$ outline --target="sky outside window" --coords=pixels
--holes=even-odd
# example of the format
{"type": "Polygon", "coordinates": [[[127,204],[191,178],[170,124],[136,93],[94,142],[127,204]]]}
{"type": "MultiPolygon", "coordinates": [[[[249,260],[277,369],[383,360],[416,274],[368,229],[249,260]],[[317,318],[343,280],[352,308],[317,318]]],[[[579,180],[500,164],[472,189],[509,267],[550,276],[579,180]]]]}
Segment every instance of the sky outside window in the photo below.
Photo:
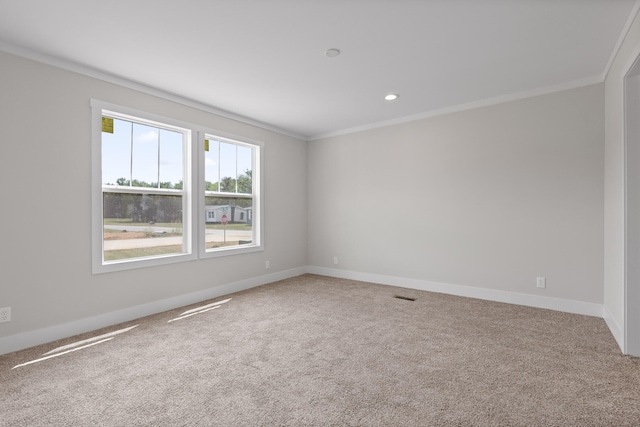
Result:
{"type": "Polygon", "coordinates": [[[132,123],[121,120],[114,119],[114,133],[102,132],[102,185],[115,185],[118,179],[122,177],[130,181],[131,153],[131,133],[132,123]]]}
{"type": "Polygon", "coordinates": [[[172,187],[183,180],[183,137],[182,133],[118,119],[114,119],[114,133],[102,132],[102,184],[116,184],[120,178],[124,178],[125,182],[136,180],[157,186],[158,178],[162,182],[170,182],[172,187]]]}
{"type": "Polygon", "coordinates": [[[219,182],[219,143],[217,140],[211,139],[209,143],[208,151],[205,151],[205,181],[209,183],[214,184],[219,182]]]}
{"type": "Polygon", "coordinates": [[[157,183],[158,179],[158,138],[159,134],[158,129],[144,125],[133,123],[133,130],[132,175],[133,180],[149,183],[157,183]]]}
{"type": "MultiPolygon", "coordinates": [[[[229,177],[235,180],[237,175],[236,172],[236,145],[222,142],[220,144],[220,175],[222,179],[229,177]]],[[[230,192],[235,192],[235,186],[233,188],[229,188],[225,191],[230,192]]]]}
{"type": "Polygon", "coordinates": [[[161,129],[160,132],[160,183],[169,182],[174,185],[182,181],[183,160],[182,156],[183,150],[183,135],[177,132],[161,129]]]}

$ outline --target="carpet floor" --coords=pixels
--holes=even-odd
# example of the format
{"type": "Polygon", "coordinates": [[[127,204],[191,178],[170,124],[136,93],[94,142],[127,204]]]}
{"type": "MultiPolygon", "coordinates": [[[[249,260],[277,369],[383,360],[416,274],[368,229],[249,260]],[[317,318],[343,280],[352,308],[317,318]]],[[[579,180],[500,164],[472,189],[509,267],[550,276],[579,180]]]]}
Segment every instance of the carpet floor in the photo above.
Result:
{"type": "Polygon", "coordinates": [[[499,426],[640,426],[640,359],[623,356],[602,319],[526,307],[313,275],[304,275],[82,335],[0,356],[0,426],[499,426]]]}

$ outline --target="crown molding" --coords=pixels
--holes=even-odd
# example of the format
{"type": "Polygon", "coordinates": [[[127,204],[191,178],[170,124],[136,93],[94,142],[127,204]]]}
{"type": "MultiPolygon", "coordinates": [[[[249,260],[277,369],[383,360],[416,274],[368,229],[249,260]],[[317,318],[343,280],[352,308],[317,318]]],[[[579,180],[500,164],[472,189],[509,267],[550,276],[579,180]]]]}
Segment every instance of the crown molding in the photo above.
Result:
{"type": "Polygon", "coordinates": [[[430,118],[443,115],[491,106],[513,101],[574,89],[595,84],[602,83],[603,79],[601,75],[597,75],[589,78],[569,82],[551,86],[505,95],[439,109],[433,110],[389,120],[382,121],[361,126],[328,133],[315,135],[308,138],[310,142],[322,139],[354,133],[384,127],[430,118]]]}
{"type": "Polygon", "coordinates": [[[636,0],[631,12],[628,17],[624,27],[613,50],[608,62],[603,73],[602,80],[606,80],[615,59],[623,43],[626,38],[631,27],[637,15],[640,10],[640,0],[636,0]]]}
{"type": "Polygon", "coordinates": [[[0,51],[62,69],[134,90],[206,112],[225,118],[304,141],[307,141],[307,137],[248,117],[237,114],[206,104],[138,82],[131,80],[74,62],[52,56],[0,40],[0,51]]]}

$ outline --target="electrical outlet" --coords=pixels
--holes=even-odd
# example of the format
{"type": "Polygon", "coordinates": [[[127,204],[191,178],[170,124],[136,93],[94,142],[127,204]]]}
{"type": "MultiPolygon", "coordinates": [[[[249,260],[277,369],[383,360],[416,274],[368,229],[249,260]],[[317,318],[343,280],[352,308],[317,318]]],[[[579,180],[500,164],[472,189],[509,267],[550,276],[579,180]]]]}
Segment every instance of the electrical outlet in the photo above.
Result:
{"type": "Polygon", "coordinates": [[[338,263],[338,257],[334,257],[333,260],[333,264],[337,265],[338,263]]]}
{"type": "Polygon", "coordinates": [[[3,307],[5,308],[0,308],[0,323],[8,322],[11,321],[11,307],[3,307]]]}
{"type": "Polygon", "coordinates": [[[546,288],[546,278],[544,277],[537,277],[537,280],[536,284],[537,288],[546,288]]]}
{"type": "Polygon", "coordinates": [[[265,263],[265,269],[269,269],[270,267],[270,262],[268,259],[265,263]]]}

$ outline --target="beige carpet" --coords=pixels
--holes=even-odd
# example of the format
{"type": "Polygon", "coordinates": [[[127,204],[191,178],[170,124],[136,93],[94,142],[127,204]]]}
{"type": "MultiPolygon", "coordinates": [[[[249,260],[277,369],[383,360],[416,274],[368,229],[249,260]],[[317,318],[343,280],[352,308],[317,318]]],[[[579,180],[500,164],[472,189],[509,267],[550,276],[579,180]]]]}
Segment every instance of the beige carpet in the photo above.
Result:
{"type": "Polygon", "coordinates": [[[305,275],[236,294],[0,357],[0,426],[135,426],[142,425],[165,426],[473,426],[640,426],[640,360],[622,356],[602,319],[318,276],[305,275]],[[169,322],[189,310],[231,297],[229,301],[201,309],[205,311],[169,322]],[[416,301],[393,298],[396,294],[416,301]],[[102,336],[115,330],[122,333],[102,336]]]}

